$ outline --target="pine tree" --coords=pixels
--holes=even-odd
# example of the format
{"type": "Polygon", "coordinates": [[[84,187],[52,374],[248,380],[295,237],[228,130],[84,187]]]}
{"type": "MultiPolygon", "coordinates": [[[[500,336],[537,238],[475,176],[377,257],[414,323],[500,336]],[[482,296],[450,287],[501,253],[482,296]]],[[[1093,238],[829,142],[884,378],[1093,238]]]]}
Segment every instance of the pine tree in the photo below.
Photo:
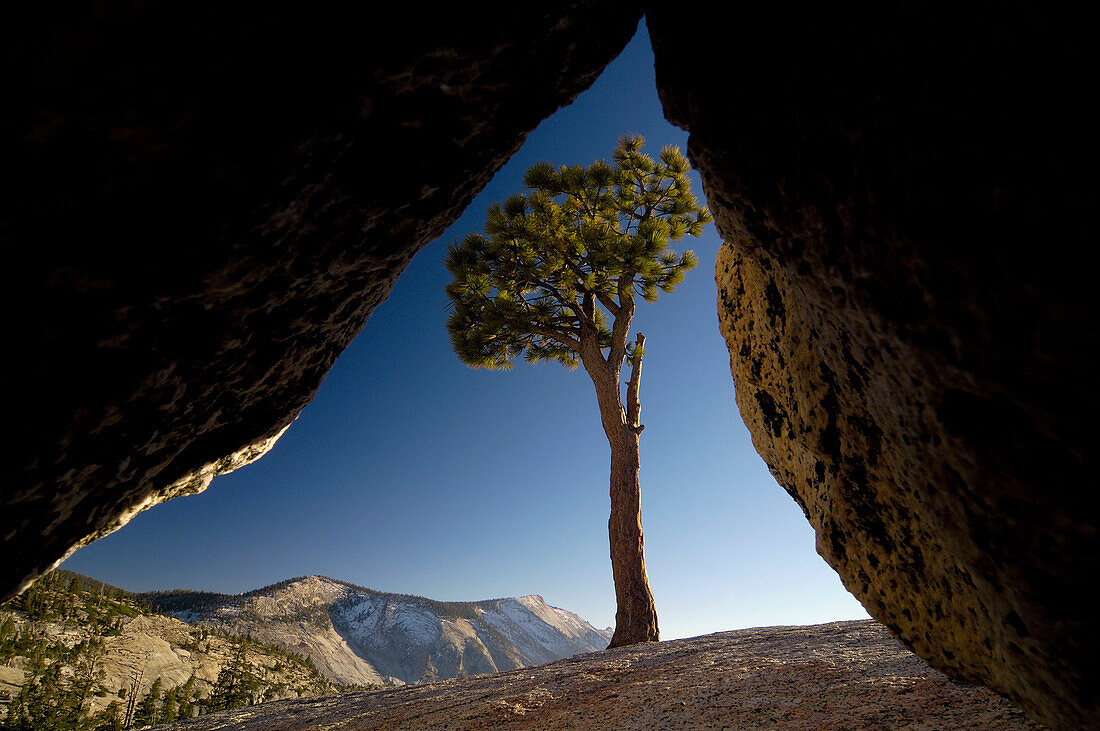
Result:
{"type": "Polygon", "coordinates": [[[70,652],[66,662],[71,674],[69,681],[69,694],[78,718],[82,717],[84,704],[98,690],[102,690],[102,682],[106,676],[105,670],[97,666],[105,648],[101,639],[93,637],[87,641],[76,645],[70,652]]]}
{"type": "Polygon", "coordinates": [[[640,332],[632,344],[628,339],[638,297],[653,303],[661,292],[671,292],[697,260],[691,250],[679,255],[667,245],[687,235],[698,236],[712,217],[691,194],[687,161],[676,147],[664,147],[657,162],[642,152],[643,137],[622,137],[610,164],[601,160],[589,166],[557,167],[545,162],[532,166],[523,179],[530,192],[489,207],[484,235],[472,234],[450,249],[446,266],[454,278],[446,290],[453,309],[448,324],[453,349],[464,363],[478,368],[509,369],[520,354],[529,362],[556,361],[573,370],[582,364],[594,384],[603,427],[611,448],[609,539],[617,603],[616,627],[611,647],[659,639],[657,616],[645,569],[639,482],[640,378],[645,339],[640,332]],[[620,387],[621,370],[627,360],[631,367],[625,401],[620,387]]]}
{"type": "Polygon", "coordinates": [[[121,707],[118,701],[111,701],[108,707],[95,716],[96,725],[94,727],[95,731],[122,731],[124,727],[121,707]]]}
{"type": "Polygon", "coordinates": [[[45,666],[33,665],[28,668],[28,679],[9,706],[3,728],[14,730],[59,729],[76,729],[80,718],[80,707],[72,693],[67,688],[61,673],[63,663],[55,661],[45,666]]]}
{"type": "Polygon", "coordinates": [[[54,729],[61,731],[85,729],[92,721],[84,715],[84,704],[91,694],[101,687],[102,670],[96,668],[103,644],[94,639],[70,647],[37,639],[27,650],[27,661],[24,669],[25,683],[9,705],[7,715],[0,727],[5,730],[24,729],[54,729]]]}
{"type": "Polygon", "coordinates": [[[196,708],[194,702],[198,697],[198,693],[195,689],[196,676],[192,673],[187,682],[182,686],[178,690],[177,696],[179,701],[178,713],[178,717],[184,719],[192,717],[195,713],[196,708]]]}
{"type": "Polygon", "coordinates": [[[180,688],[174,687],[165,692],[161,710],[158,719],[158,723],[170,723],[177,720],[179,712],[178,693],[180,688]]]}
{"type": "Polygon", "coordinates": [[[158,712],[160,704],[160,700],[162,684],[162,679],[158,676],[148,692],[137,706],[133,718],[133,725],[139,728],[143,726],[153,725],[158,722],[158,712]]]}
{"type": "Polygon", "coordinates": [[[224,710],[246,706],[252,702],[252,692],[258,685],[257,679],[251,674],[249,665],[246,659],[246,647],[245,642],[241,641],[233,658],[227,665],[222,668],[209,698],[209,706],[211,710],[224,710]]]}

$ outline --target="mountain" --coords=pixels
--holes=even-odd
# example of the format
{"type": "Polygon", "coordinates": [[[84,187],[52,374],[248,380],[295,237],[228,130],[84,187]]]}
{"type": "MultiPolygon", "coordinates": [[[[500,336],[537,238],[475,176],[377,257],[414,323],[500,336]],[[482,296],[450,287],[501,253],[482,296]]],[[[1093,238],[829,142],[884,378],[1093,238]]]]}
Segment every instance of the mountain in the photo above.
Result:
{"type": "Polygon", "coordinates": [[[612,629],[597,630],[575,614],[549,605],[538,595],[473,602],[440,602],[420,597],[380,592],[321,576],[310,576],[286,581],[237,596],[188,591],[158,592],[139,595],[155,609],[216,632],[245,637],[309,657],[318,670],[333,682],[343,685],[400,685],[521,668],[607,648],[612,629]]]}
{"type": "Polygon", "coordinates": [[[309,660],[292,652],[216,632],[151,612],[147,603],[130,593],[74,573],[58,569],[37,582],[21,596],[0,605],[0,727],[7,729],[117,728],[157,723],[270,700],[318,696],[342,690],[320,675],[309,660]]]}

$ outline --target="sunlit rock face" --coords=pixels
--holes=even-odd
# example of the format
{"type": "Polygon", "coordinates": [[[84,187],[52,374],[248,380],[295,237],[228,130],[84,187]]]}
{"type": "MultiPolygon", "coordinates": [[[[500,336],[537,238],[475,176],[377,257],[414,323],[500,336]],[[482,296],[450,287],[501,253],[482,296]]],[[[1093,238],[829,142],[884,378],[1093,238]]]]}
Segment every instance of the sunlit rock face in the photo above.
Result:
{"type": "Polygon", "coordinates": [[[9,18],[3,30],[5,112],[0,123],[0,248],[4,253],[5,354],[1,372],[7,428],[0,463],[4,598],[81,544],[117,528],[137,511],[176,494],[199,491],[217,474],[262,454],[309,400],[334,360],[359,330],[418,248],[440,235],[542,119],[586,88],[632,36],[641,12],[630,3],[602,2],[452,4],[426,12],[421,4],[331,3],[179,3],[113,1],[60,7],[33,3],[9,18]]]}
{"type": "Polygon", "coordinates": [[[953,676],[990,685],[1051,726],[1099,727],[1096,607],[1084,597],[1100,575],[1092,419],[1097,407],[1092,289],[1076,252],[1095,237],[1085,225],[1095,214],[1095,140],[1085,111],[1088,40],[1079,26],[1030,2],[979,9],[912,3],[880,4],[871,14],[806,3],[757,3],[706,15],[684,33],[684,3],[663,3],[649,15],[661,96],[670,120],[691,130],[689,149],[726,245],[717,262],[719,324],[730,350],[737,401],[757,449],[817,530],[817,548],[869,611],[921,656],[953,676]]]}

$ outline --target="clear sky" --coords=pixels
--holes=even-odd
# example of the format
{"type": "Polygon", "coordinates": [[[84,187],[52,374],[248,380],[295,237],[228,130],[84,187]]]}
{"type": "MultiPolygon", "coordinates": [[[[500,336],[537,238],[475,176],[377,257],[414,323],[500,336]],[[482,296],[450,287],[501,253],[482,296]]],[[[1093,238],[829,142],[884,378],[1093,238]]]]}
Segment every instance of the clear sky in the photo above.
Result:
{"type": "MultiPolygon", "coordinates": [[[[656,93],[652,55],[644,25],[628,48],[577,101],[545,121],[443,237],[423,249],[332,370],[319,393],[270,453],[249,467],[216,479],[204,494],[172,500],[135,517],[125,528],[75,553],[63,566],[134,591],[187,588],[237,593],[296,576],[320,574],[381,590],[448,600],[474,600],[536,593],[601,627],[614,625],[615,602],[608,551],[609,447],[602,431],[592,384],[583,370],[518,362],[513,372],[476,371],[461,364],[448,345],[444,260],[447,244],[483,227],[486,206],[522,189],[522,173],[536,161],[584,165],[609,156],[621,134],[641,133],[651,156],[670,143],[686,151],[687,134],[665,122],[656,93]]],[[[701,262],[675,291],[651,305],[640,304],[633,328],[647,336],[642,385],[641,483],[647,566],[665,640],[756,625],[805,624],[868,616],[814,549],[814,534],[795,502],[779,487],[754,449],[736,407],[727,350],[718,329],[713,263],[720,242],[712,224],[700,239],[685,238],[679,248],[694,248],[701,262]]]]}

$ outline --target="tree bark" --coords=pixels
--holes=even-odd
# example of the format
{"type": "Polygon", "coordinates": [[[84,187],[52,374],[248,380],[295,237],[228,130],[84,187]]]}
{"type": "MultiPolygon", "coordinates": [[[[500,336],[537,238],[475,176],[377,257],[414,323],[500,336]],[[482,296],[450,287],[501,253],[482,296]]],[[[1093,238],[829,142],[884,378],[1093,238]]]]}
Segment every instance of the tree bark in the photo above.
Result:
{"type": "MultiPolygon", "coordinates": [[[[609,646],[615,647],[660,640],[656,610],[645,567],[643,534],[640,515],[639,450],[639,435],[643,428],[638,422],[640,414],[638,391],[640,380],[641,355],[636,354],[631,360],[631,376],[628,386],[626,409],[622,403],[618,368],[588,370],[595,386],[603,425],[611,450],[611,466],[610,485],[611,511],[609,522],[610,555],[617,601],[616,628],[609,646]]],[[[637,346],[644,344],[644,337],[639,333],[637,346]]]]}
{"type": "Polygon", "coordinates": [[[647,577],[644,556],[644,539],[640,516],[639,441],[638,432],[626,429],[620,444],[612,446],[610,490],[611,500],[611,515],[609,521],[610,552],[617,600],[616,628],[609,646],[615,647],[660,640],[654,600],[647,577]]]}

